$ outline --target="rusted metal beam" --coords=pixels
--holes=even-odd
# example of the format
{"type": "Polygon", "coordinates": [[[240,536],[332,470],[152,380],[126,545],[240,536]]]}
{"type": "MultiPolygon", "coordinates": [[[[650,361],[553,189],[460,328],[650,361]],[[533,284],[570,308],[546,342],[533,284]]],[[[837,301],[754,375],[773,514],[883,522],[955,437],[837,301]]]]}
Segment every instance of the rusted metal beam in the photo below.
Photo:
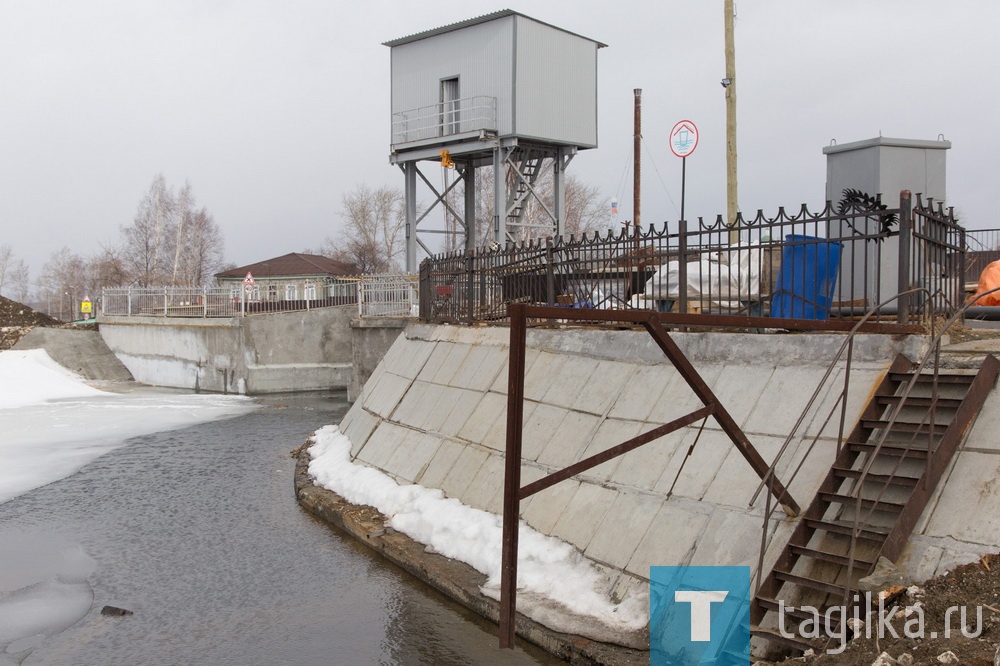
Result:
{"type": "Polygon", "coordinates": [[[780,481],[773,475],[769,475],[770,466],[761,456],[723,405],[719,403],[717,398],[687,358],[655,317],[651,316],[645,323],[645,327],[658,345],[702,402],[707,405],[714,404],[714,417],[720,426],[761,479],[768,479],[768,486],[775,499],[789,510],[792,515],[798,515],[801,509],[780,481]]]}
{"type": "Polygon", "coordinates": [[[508,375],[508,396],[502,535],[500,609],[500,628],[499,643],[501,650],[514,648],[519,513],[520,467],[521,462],[523,403],[526,347],[526,318],[524,305],[511,305],[509,309],[510,321],[510,345],[508,375]]]}
{"type": "Polygon", "coordinates": [[[626,441],[531,483],[520,489],[520,499],[524,499],[561,481],[569,478],[661,437],[714,414],[716,405],[712,404],[694,411],[684,416],[626,441]]]}
{"type": "MultiPolygon", "coordinates": [[[[849,320],[815,320],[727,315],[672,313],[660,313],[649,310],[608,310],[538,306],[528,306],[528,318],[560,319],[573,321],[616,322],[642,325],[653,316],[664,326],[696,326],[726,328],[757,328],[780,329],[792,331],[814,331],[847,332],[853,331],[857,322],[849,320]]],[[[867,322],[858,327],[858,332],[897,335],[926,334],[923,326],[915,324],[902,325],[894,323],[867,322]]]]}

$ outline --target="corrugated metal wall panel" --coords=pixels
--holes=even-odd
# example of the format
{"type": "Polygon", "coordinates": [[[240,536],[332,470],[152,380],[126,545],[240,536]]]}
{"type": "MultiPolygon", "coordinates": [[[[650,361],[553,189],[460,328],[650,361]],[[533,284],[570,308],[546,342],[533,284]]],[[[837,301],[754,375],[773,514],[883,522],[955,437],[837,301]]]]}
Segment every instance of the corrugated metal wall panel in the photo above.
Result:
{"type": "Polygon", "coordinates": [[[497,130],[501,135],[510,134],[513,123],[512,108],[513,45],[514,15],[496,20],[391,48],[391,102],[393,114],[440,103],[440,80],[458,76],[459,80],[459,94],[461,98],[484,96],[497,98],[497,130]]]}
{"type": "Polygon", "coordinates": [[[518,15],[517,28],[515,86],[516,110],[515,121],[518,136],[544,138],[553,142],[586,147],[597,147],[597,43],[534,21],[518,15]]]}

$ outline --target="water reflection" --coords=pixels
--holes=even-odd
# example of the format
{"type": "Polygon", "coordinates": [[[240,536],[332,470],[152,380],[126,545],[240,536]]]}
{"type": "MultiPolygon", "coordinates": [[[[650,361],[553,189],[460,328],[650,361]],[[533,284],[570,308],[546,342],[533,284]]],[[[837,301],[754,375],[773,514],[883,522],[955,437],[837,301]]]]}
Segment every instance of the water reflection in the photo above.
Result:
{"type": "Polygon", "coordinates": [[[347,406],[342,393],[325,395],[268,397],[263,409],[241,417],[143,437],[90,463],[75,475],[0,504],[0,544],[35,544],[12,555],[11,548],[0,549],[0,608],[16,594],[31,594],[49,609],[46,626],[25,628],[29,635],[0,632],[0,664],[424,664],[553,663],[551,656],[528,646],[513,653],[497,651],[496,628],[460,608],[303,511],[293,499],[291,451],[319,426],[338,421],[347,406]],[[106,604],[131,610],[134,615],[112,618],[99,612],[106,604]]]}

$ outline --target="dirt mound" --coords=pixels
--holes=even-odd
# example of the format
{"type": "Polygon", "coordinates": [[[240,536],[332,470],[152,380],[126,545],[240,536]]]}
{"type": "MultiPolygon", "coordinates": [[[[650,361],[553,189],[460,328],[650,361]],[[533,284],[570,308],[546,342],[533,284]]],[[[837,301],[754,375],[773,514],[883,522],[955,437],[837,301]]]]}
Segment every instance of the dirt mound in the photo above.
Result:
{"type": "Polygon", "coordinates": [[[887,666],[910,664],[914,666],[947,664],[951,663],[966,666],[994,666],[1000,651],[1000,554],[983,557],[981,561],[959,567],[922,585],[913,587],[899,598],[886,605],[886,616],[897,606],[890,624],[897,637],[884,624],[882,632],[878,631],[878,620],[871,615],[871,630],[859,629],[859,637],[849,642],[841,654],[821,654],[786,660],[782,665],[803,664],[819,666],[864,666],[877,663],[887,666]],[[917,637],[918,613],[923,615],[922,638],[917,637]],[[963,628],[961,610],[964,606],[966,613],[963,628]],[[945,652],[951,652],[956,659],[951,661],[945,652]],[[885,652],[891,659],[879,658],[885,652]]]}
{"type": "Polygon", "coordinates": [[[63,323],[47,315],[36,311],[28,306],[0,295],[0,350],[7,349],[11,347],[32,328],[38,326],[59,326],[63,323]]]}

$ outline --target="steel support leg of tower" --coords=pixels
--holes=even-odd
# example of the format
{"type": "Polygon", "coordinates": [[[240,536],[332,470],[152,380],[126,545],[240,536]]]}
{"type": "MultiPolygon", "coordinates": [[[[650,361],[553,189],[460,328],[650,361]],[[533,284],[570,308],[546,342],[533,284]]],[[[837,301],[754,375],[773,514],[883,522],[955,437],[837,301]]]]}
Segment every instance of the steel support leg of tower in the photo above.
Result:
{"type": "Polygon", "coordinates": [[[418,268],[417,261],[417,232],[416,177],[417,169],[416,162],[405,162],[402,166],[404,172],[405,186],[404,194],[405,202],[406,259],[406,271],[411,274],[416,272],[418,268]]]}
{"type": "Polygon", "coordinates": [[[466,235],[465,246],[466,251],[475,249],[477,245],[476,212],[477,184],[476,168],[472,162],[466,165],[462,175],[464,183],[464,220],[466,235]]]}

